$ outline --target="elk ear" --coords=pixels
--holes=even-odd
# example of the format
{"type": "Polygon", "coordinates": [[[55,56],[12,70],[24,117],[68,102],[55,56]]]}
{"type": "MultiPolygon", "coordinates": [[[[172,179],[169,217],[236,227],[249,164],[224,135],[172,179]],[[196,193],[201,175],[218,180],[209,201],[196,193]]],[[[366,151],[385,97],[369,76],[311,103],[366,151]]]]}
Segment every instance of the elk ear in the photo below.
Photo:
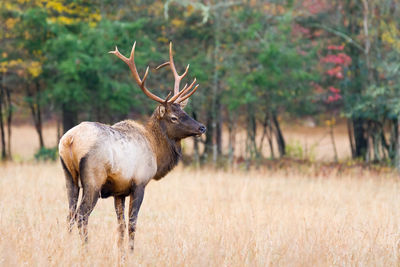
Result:
{"type": "Polygon", "coordinates": [[[188,102],[188,99],[185,100],[179,103],[182,110],[183,109],[184,109],[188,102]]]}
{"type": "Polygon", "coordinates": [[[165,116],[166,111],[166,107],[163,105],[159,105],[159,107],[157,109],[157,114],[159,119],[163,118],[164,114],[165,116]]]}

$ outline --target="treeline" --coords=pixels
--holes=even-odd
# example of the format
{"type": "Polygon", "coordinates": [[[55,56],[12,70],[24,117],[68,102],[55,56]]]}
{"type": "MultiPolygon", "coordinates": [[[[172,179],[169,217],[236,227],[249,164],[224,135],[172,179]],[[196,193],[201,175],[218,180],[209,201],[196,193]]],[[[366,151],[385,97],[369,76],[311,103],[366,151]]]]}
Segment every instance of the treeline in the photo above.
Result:
{"type": "Polygon", "coordinates": [[[164,1],[54,0],[4,0],[0,5],[0,108],[1,158],[12,159],[10,143],[13,114],[20,109],[27,109],[31,113],[41,148],[45,147],[42,130],[44,116],[52,115],[60,124],[64,132],[83,120],[89,120],[113,123],[134,114],[150,114],[155,106],[134,83],[125,65],[107,53],[117,45],[121,53],[128,54],[134,41],[137,41],[137,64],[142,76],[147,65],[151,68],[147,84],[156,94],[165,97],[173,86],[173,78],[168,70],[157,71],[153,68],[168,58],[168,43],[173,40],[177,70],[181,71],[190,62],[189,81],[195,76],[201,85],[186,108],[188,113],[206,124],[208,131],[203,139],[195,141],[195,159],[215,162],[222,157],[233,163],[235,151],[235,137],[240,128],[246,131],[246,149],[244,159],[249,160],[266,157],[275,158],[285,156],[287,149],[281,125],[283,118],[326,115],[333,129],[336,118],[347,118],[352,157],[370,161],[394,163],[399,152],[400,98],[399,78],[400,54],[400,8],[396,0],[312,0],[262,1],[244,0],[208,1],[168,0],[164,1]],[[223,129],[228,131],[228,150],[222,147],[223,129]],[[270,155],[262,154],[263,146],[269,146],[270,155]]]}

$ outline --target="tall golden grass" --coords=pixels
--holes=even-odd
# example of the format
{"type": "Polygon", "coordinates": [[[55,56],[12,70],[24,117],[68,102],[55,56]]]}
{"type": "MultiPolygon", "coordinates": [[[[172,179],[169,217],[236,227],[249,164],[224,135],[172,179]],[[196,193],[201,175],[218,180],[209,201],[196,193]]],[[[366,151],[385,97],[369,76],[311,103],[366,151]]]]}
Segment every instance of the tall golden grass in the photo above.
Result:
{"type": "MultiPolygon", "coordinates": [[[[144,201],[139,215],[134,254],[126,257],[124,265],[129,266],[394,266],[400,263],[400,183],[393,173],[378,177],[372,174],[346,176],[310,177],[290,171],[280,172],[240,172],[230,173],[208,170],[192,170],[179,167],[160,182],[151,181],[147,188],[144,201]]],[[[100,200],[89,219],[89,243],[87,247],[82,246],[77,230],[69,234],[66,229],[67,202],[61,166],[57,163],[24,164],[8,163],[0,166],[0,266],[115,266],[121,264],[117,246],[117,223],[112,199],[100,200]]]]}

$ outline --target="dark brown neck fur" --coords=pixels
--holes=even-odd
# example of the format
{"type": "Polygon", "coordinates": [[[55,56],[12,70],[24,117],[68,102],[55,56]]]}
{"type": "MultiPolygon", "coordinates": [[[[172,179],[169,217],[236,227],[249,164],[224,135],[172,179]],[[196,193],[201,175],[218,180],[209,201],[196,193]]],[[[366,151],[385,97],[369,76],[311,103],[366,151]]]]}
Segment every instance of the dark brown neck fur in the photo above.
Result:
{"type": "Polygon", "coordinates": [[[158,180],[165,176],[166,174],[176,166],[179,161],[181,157],[181,145],[180,140],[173,140],[168,137],[165,130],[158,120],[154,114],[150,119],[146,126],[146,128],[150,135],[151,143],[153,150],[156,155],[157,167],[157,171],[154,179],[158,180]]]}

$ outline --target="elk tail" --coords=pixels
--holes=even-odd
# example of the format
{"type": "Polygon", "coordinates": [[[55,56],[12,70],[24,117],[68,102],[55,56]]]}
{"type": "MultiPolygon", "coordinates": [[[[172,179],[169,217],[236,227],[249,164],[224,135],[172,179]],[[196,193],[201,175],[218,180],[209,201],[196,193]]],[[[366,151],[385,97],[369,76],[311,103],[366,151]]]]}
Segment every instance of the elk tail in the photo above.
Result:
{"type": "Polygon", "coordinates": [[[67,174],[71,177],[76,185],[78,185],[78,179],[79,173],[77,168],[75,167],[73,154],[72,147],[74,139],[73,136],[64,136],[60,141],[59,148],[60,158],[63,168],[67,174]]]}

